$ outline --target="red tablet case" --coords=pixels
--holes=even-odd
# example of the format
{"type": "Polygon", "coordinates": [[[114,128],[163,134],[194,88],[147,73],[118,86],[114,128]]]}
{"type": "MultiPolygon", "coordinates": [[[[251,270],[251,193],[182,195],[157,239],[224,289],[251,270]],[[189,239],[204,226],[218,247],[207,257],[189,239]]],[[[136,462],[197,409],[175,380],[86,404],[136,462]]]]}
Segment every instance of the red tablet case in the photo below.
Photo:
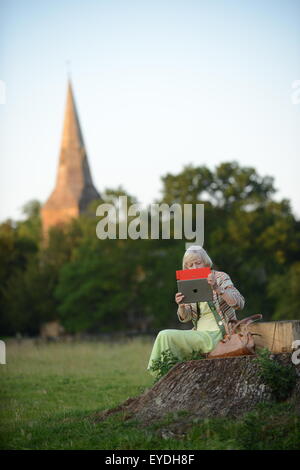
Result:
{"type": "Polygon", "coordinates": [[[187,280],[194,279],[207,278],[210,273],[211,273],[211,269],[209,267],[207,268],[198,268],[194,269],[178,270],[176,272],[176,279],[179,280],[187,280]]]}

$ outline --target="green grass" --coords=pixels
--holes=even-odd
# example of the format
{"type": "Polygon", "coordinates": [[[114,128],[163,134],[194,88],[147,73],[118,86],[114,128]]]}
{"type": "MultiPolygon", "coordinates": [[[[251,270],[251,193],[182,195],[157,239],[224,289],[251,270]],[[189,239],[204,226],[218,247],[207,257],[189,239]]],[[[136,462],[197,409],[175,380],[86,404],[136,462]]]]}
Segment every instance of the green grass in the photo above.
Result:
{"type": "Polygon", "coordinates": [[[96,412],[116,406],[129,397],[138,395],[153,385],[154,381],[146,369],[153,342],[148,339],[137,339],[117,344],[93,342],[64,344],[60,343],[42,344],[38,345],[33,342],[26,342],[19,344],[7,342],[6,356],[7,364],[0,366],[0,388],[1,392],[0,411],[0,449],[126,449],[130,450],[147,449],[167,450],[172,449],[300,449],[300,425],[299,418],[288,403],[278,404],[261,404],[256,410],[237,420],[221,418],[199,420],[185,412],[171,414],[158,423],[145,427],[134,421],[124,421],[121,415],[113,415],[105,421],[96,423],[89,417],[96,412]]]}

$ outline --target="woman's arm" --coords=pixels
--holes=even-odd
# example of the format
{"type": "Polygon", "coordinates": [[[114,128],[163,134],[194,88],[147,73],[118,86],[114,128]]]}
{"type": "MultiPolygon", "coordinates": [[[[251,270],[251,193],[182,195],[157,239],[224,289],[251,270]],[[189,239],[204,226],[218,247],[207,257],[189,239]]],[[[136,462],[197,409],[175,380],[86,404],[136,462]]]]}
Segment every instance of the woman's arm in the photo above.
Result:
{"type": "Polygon", "coordinates": [[[192,309],[191,304],[182,304],[178,306],[177,314],[179,319],[179,321],[184,323],[190,321],[192,318],[192,309]]]}
{"type": "Polygon", "coordinates": [[[192,318],[192,309],[190,304],[188,304],[180,303],[184,300],[184,295],[180,292],[179,292],[175,294],[175,301],[178,305],[177,316],[178,314],[179,321],[183,322],[187,322],[191,320],[192,318]]]}
{"type": "Polygon", "coordinates": [[[232,285],[233,286],[230,286],[226,287],[223,294],[220,294],[227,304],[236,310],[244,308],[245,300],[241,293],[232,285]]]}
{"type": "Polygon", "coordinates": [[[210,280],[211,282],[208,281],[211,285],[213,289],[227,304],[236,310],[243,309],[245,304],[245,300],[243,296],[233,284],[228,274],[221,272],[213,271],[214,276],[211,276],[210,280]]]}

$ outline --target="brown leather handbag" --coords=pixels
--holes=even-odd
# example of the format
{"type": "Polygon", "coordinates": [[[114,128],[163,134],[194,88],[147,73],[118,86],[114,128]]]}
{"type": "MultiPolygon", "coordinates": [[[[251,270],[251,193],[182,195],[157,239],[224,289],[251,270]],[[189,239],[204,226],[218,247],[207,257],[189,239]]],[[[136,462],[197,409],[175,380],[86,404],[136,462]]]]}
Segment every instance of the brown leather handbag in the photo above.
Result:
{"type": "Polygon", "coordinates": [[[232,333],[227,333],[222,340],[219,341],[219,342],[213,350],[207,354],[207,358],[217,358],[247,355],[255,354],[255,345],[253,335],[248,329],[248,325],[253,322],[262,318],[262,314],[257,314],[243,319],[235,324],[232,329],[232,333]]]}

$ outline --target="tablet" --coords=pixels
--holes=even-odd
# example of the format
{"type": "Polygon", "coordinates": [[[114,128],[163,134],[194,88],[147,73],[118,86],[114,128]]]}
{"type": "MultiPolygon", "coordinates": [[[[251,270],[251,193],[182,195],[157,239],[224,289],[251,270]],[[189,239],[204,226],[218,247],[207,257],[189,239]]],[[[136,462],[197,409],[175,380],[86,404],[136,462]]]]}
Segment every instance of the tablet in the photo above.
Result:
{"type": "Polygon", "coordinates": [[[206,278],[200,278],[202,279],[197,279],[177,280],[178,292],[181,292],[184,296],[184,297],[180,304],[186,304],[199,302],[204,301],[213,301],[213,293],[211,287],[208,283],[206,278]]]}
{"type": "Polygon", "coordinates": [[[211,269],[209,267],[205,267],[203,268],[189,269],[181,270],[177,270],[176,273],[176,280],[199,279],[202,278],[207,278],[210,273],[211,273],[211,269]]]}

